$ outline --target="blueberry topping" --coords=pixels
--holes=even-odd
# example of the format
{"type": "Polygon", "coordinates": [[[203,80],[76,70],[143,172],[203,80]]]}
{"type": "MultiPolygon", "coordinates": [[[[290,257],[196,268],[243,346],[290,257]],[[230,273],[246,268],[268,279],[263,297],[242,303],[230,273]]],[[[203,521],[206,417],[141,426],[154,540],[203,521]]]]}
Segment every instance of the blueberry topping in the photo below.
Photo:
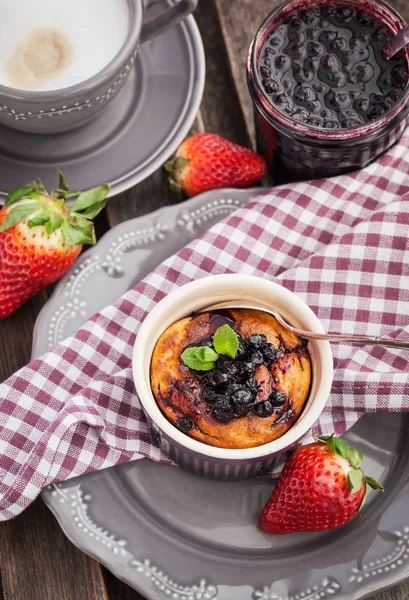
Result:
{"type": "Polygon", "coordinates": [[[263,81],[263,85],[265,90],[268,94],[272,94],[276,93],[280,90],[280,86],[278,82],[276,80],[272,79],[266,79],[263,81]]]}
{"type": "Polygon", "coordinates": [[[233,407],[234,415],[238,417],[246,415],[249,411],[250,407],[249,406],[254,400],[254,396],[250,390],[244,388],[235,392],[230,396],[230,400],[233,407]]]}
{"type": "MultiPolygon", "coordinates": [[[[260,69],[260,72],[263,77],[268,78],[271,76],[271,70],[270,68],[266,66],[262,66],[260,69]]],[[[266,82],[263,84],[266,85],[266,82]]]]}
{"type": "Polygon", "coordinates": [[[223,395],[217,393],[213,388],[208,386],[209,385],[204,385],[202,389],[202,396],[205,401],[210,404],[215,404],[216,402],[224,397],[223,395]]]}
{"type": "Polygon", "coordinates": [[[262,346],[262,351],[264,359],[267,364],[269,364],[277,360],[279,353],[273,344],[266,344],[262,346]]]}
{"type": "Polygon", "coordinates": [[[239,360],[243,360],[245,357],[247,353],[248,347],[248,343],[245,337],[240,334],[238,334],[239,342],[239,346],[236,355],[236,359],[239,360]]]}
{"type": "Polygon", "coordinates": [[[188,433],[194,426],[194,424],[192,420],[188,417],[179,417],[177,420],[176,425],[179,430],[183,433],[188,433]]]}
{"type": "Polygon", "coordinates": [[[257,394],[258,388],[259,387],[257,379],[253,377],[250,377],[245,383],[246,386],[252,393],[257,394]]]}
{"type": "Polygon", "coordinates": [[[274,407],[278,407],[284,405],[286,400],[286,396],[284,392],[276,391],[278,390],[273,390],[269,396],[269,400],[274,407]]]}
{"type": "Polygon", "coordinates": [[[261,50],[259,72],[263,88],[278,109],[295,121],[327,129],[348,129],[379,119],[400,101],[403,90],[408,86],[409,74],[408,60],[403,50],[388,62],[383,55],[383,48],[392,35],[391,30],[367,10],[355,8],[341,2],[327,3],[304,9],[293,15],[270,34],[261,50]],[[366,102],[371,95],[380,96],[383,102],[366,102]],[[325,116],[321,111],[325,105],[331,114],[325,116]],[[355,112],[351,116],[346,113],[352,107],[355,112]],[[361,105],[352,104],[361,99],[361,105]],[[305,109],[306,113],[298,109],[305,109]]]}
{"type": "Polygon", "coordinates": [[[218,368],[230,378],[228,379],[232,379],[238,374],[239,370],[239,366],[237,363],[230,360],[223,360],[219,359],[219,363],[218,368]]]}
{"type": "Polygon", "coordinates": [[[223,392],[231,380],[231,378],[227,373],[216,370],[210,373],[207,380],[209,386],[213,388],[217,392],[223,392]]]}
{"type": "Polygon", "coordinates": [[[241,363],[239,372],[241,376],[245,379],[246,379],[252,376],[254,368],[253,367],[253,363],[250,361],[245,361],[241,363]]]}
{"type": "Polygon", "coordinates": [[[248,343],[252,349],[259,349],[264,345],[267,343],[267,337],[263,334],[252,334],[254,335],[250,335],[248,339],[248,343]]]}
{"type": "Polygon", "coordinates": [[[259,417],[264,418],[268,417],[272,415],[274,411],[274,407],[273,406],[269,400],[267,400],[256,403],[253,408],[253,412],[259,417]]]}
{"type": "Polygon", "coordinates": [[[253,369],[253,370],[264,363],[264,359],[263,354],[261,350],[256,350],[251,356],[251,362],[253,369]]]}
{"type": "MultiPolygon", "coordinates": [[[[246,338],[243,334],[236,332],[239,344],[236,355],[233,359],[226,355],[220,355],[213,368],[207,371],[197,371],[191,368],[201,385],[201,397],[194,400],[194,405],[199,406],[198,414],[211,415],[214,420],[224,424],[251,413],[263,418],[271,415],[278,408],[285,405],[286,400],[285,393],[274,390],[266,393],[270,395],[267,400],[257,401],[261,384],[264,398],[266,382],[259,383],[255,375],[259,367],[263,365],[269,369],[274,362],[278,360],[285,350],[281,345],[277,348],[269,342],[265,334],[255,333],[246,338]]],[[[184,433],[188,434],[190,430],[196,426],[192,419],[188,417],[179,417],[176,422],[178,429],[184,433]]],[[[214,347],[214,336],[210,335],[206,338],[199,341],[196,345],[214,347]]],[[[307,118],[308,112],[304,109],[298,109],[300,117],[307,118]]],[[[349,118],[355,114],[351,110],[351,114],[346,113],[349,118]]],[[[302,351],[303,340],[299,347],[302,351]]]]}
{"type": "Polygon", "coordinates": [[[217,401],[214,406],[212,411],[212,415],[215,420],[222,423],[226,423],[230,421],[234,418],[234,411],[232,406],[228,398],[224,398],[217,401]]]}

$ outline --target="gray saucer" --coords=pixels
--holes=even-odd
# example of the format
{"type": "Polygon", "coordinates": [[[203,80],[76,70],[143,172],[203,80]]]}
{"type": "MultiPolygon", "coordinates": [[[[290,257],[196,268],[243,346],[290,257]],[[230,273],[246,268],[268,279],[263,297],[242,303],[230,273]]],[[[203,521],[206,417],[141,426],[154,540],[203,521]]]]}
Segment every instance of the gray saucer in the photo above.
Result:
{"type": "Polygon", "coordinates": [[[188,17],[184,22],[142,46],[133,70],[124,88],[101,116],[82,128],[64,134],[41,136],[22,133],[5,127],[0,127],[0,201],[11,190],[39,177],[44,181],[46,188],[56,187],[56,167],[63,169],[72,189],[87,189],[106,181],[112,185],[111,196],[129,188],[147,177],[162,165],[176,149],[188,132],[194,120],[200,104],[204,87],[205,65],[203,46],[199,31],[193,17],[188,17]]]}
{"type": "MultiPolygon", "coordinates": [[[[259,479],[237,482],[217,482],[196,477],[180,469],[157,464],[143,459],[46,488],[41,495],[73,543],[105,565],[117,576],[152,600],[360,600],[409,576],[409,417],[398,414],[366,415],[348,434],[347,440],[366,455],[364,468],[384,484],[387,491],[382,495],[372,493],[361,518],[338,530],[319,534],[294,534],[286,536],[268,536],[256,528],[257,516],[271,492],[272,481],[259,479]]],[[[63,278],[40,314],[34,333],[33,356],[37,356],[74,331],[90,316],[123,293],[164,259],[263,190],[223,190],[209,192],[179,205],[165,208],[150,215],[122,223],[105,235],[96,246],[82,255],[73,270],[63,278]]]]}

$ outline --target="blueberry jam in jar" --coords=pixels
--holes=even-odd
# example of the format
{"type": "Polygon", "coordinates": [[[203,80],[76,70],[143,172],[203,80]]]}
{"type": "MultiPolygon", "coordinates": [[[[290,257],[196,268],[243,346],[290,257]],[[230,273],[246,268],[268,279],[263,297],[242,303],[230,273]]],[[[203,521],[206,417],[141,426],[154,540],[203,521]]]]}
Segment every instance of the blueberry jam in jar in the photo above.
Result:
{"type": "Polygon", "coordinates": [[[409,89],[408,49],[404,49],[389,61],[384,58],[383,50],[389,39],[404,26],[401,16],[382,0],[344,0],[340,2],[323,2],[319,0],[289,0],[269,15],[260,28],[252,44],[248,64],[248,81],[255,108],[255,116],[259,147],[267,160],[276,182],[331,176],[366,166],[398,140],[407,124],[409,89]]]}

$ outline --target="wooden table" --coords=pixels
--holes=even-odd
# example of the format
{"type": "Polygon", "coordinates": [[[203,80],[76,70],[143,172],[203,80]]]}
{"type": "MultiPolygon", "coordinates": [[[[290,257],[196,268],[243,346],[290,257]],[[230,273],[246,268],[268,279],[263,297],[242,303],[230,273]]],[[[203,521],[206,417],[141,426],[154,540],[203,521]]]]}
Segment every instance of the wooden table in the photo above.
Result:
{"type": "MultiPolygon", "coordinates": [[[[0,600],[142,600],[142,596],[118,580],[102,566],[78,550],[66,539],[55,520],[39,498],[34,504],[15,520],[0,525],[0,600]]],[[[247,146],[254,145],[254,129],[251,103],[248,95],[245,77],[245,61],[250,41],[258,25],[269,11],[278,4],[278,0],[202,0],[195,16],[202,34],[206,53],[207,69],[206,87],[201,108],[191,132],[212,131],[247,146]]],[[[169,189],[165,173],[161,170],[136,187],[111,200],[105,212],[97,219],[97,231],[99,236],[118,223],[178,201],[169,189]]],[[[27,303],[17,314],[0,323],[0,378],[5,379],[29,361],[33,328],[37,316],[52,290],[48,290],[27,303]]],[[[409,582],[374,596],[371,600],[406,600],[409,596],[409,582]]],[[[393,0],[392,4],[409,20],[409,0],[393,0]]]]}

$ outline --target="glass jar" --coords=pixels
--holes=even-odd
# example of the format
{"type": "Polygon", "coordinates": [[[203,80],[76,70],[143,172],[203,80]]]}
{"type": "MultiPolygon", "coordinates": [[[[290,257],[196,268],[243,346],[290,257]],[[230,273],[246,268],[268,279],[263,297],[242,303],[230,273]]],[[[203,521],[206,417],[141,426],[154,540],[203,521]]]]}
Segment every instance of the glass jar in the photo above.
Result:
{"type": "MultiPolygon", "coordinates": [[[[406,24],[402,16],[382,0],[335,0],[330,2],[323,0],[286,0],[283,4],[269,14],[260,27],[251,45],[247,65],[248,84],[254,107],[258,149],[265,157],[276,183],[332,176],[365,167],[399,140],[408,122],[409,102],[409,85],[407,85],[401,97],[391,109],[375,121],[347,129],[327,129],[311,126],[296,121],[279,110],[263,88],[258,68],[261,52],[272,31],[288,20],[293,15],[304,9],[325,4],[332,4],[351,7],[366,11],[395,34],[406,24]]],[[[406,59],[409,65],[409,53],[405,48],[406,59]]]]}

